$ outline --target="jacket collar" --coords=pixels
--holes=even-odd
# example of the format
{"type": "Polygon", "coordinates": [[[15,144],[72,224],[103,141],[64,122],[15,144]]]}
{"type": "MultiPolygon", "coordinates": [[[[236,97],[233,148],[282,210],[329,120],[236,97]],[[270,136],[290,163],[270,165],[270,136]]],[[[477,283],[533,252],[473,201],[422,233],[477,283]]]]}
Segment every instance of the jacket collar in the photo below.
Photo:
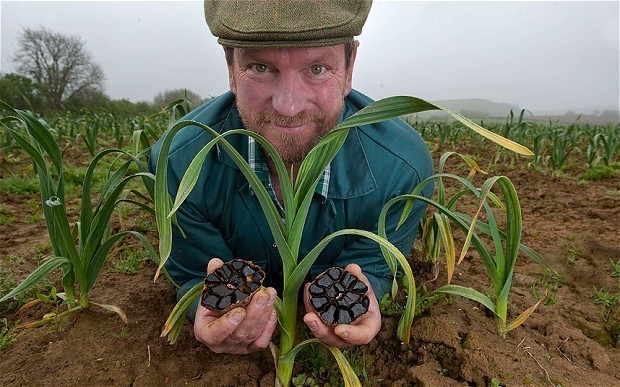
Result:
{"type": "MultiPolygon", "coordinates": [[[[328,193],[328,199],[348,199],[362,196],[377,189],[376,181],[370,168],[358,129],[354,127],[349,130],[345,142],[331,163],[331,175],[328,193]]],[[[232,99],[228,113],[217,129],[219,133],[234,129],[244,128],[235,103],[234,96],[231,92],[227,92],[224,96],[232,99]]],[[[248,142],[246,136],[235,135],[225,137],[237,151],[247,160],[248,148],[248,142]]],[[[239,169],[231,157],[217,146],[218,160],[223,164],[233,168],[239,169]]],[[[345,98],[345,106],[339,122],[356,112],[347,103],[345,98]]]]}

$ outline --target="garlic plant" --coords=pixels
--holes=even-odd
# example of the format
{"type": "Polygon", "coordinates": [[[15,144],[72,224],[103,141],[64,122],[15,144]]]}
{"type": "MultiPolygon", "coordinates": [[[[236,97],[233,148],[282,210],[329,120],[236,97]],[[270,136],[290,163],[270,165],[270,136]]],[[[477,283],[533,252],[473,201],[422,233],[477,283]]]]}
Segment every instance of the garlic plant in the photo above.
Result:
{"type": "MultiPolygon", "coordinates": [[[[145,248],[154,262],[159,263],[159,257],[146,238],[138,232],[126,231],[110,235],[110,219],[118,203],[123,202],[133,203],[141,208],[152,211],[146,204],[129,199],[120,199],[125,187],[131,180],[140,179],[152,197],[154,185],[152,174],[148,173],[146,166],[139,158],[127,152],[117,149],[107,149],[100,152],[90,162],[83,182],[81,203],[79,209],[80,219],[72,227],[66,208],[65,190],[63,174],[62,155],[59,145],[46,123],[38,119],[30,112],[14,109],[0,100],[0,108],[9,111],[13,114],[2,118],[0,122],[20,146],[32,158],[39,181],[43,211],[54,255],[46,260],[12,291],[0,298],[2,302],[31,288],[57,268],[61,268],[63,292],[58,295],[67,306],[67,310],[57,315],[49,316],[28,326],[36,326],[44,324],[77,310],[87,308],[92,304],[116,312],[127,323],[126,315],[118,306],[98,304],[89,298],[89,294],[101,272],[111,248],[126,236],[132,235],[138,238],[145,248]],[[94,207],[91,202],[91,189],[94,171],[102,157],[115,154],[125,158],[117,169],[111,171],[94,207]],[[28,138],[7,124],[16,122],[25,128],[28,138]],[[139,169],[138,173],[128,174],[132,164],[139,169]]],[[[141,199],[149,199],[141,194],[141,199]]]]}
{"type": "MultiPolygon", "coordinates": [[[[202,123],[182,120],[170,129],[163,140],[156,169],[155,200],[157,223],[160,236],[160,270],[165,263],[171,251],[172,239],[172,226],[171,217],[187,197],[196,183],[207,153],[217,144],[234,160],[254,191],[267,220],[283,264],[284,287],[281,298],[275,303],[281,330],[279,349],[276,354],[277,378],[282,385],[290,385],[295,356],[305,345],[318,342],[315,338],[295,345],[295,332],[298,296],[304,279],[321,252],[332,239],[343,235],[352,234],[372,239],[379,244],[395,275],[399,264],[408,279],[409,295],[406,310],[399,323],[398,336],[404,343],[409,341],[415,301],[415,284],[412,271],[406,259],[398,249],[382,236],[364,230],[346,229],[337,231],[325,238],[304,257],[299,257],[299,247],[313,192],[323,171],[336,155],[343,144],[351,127],[367,125],[404,115],[441,108],[418,98],[401,96],[388,98],[373,103],[343,121],[324,137],[309,153],[302,163],[294,185],[278,153],[266,140],[257,134],[241,129],[233,129],[220,134],[202,123]],[[199,126],[213,137],[194,158],[182,179],[173,204],[168,192],[167,177],[168,154],[174,136],[183,128],[190,125],[199,126]],[[284,215],[282,219],[269,195],[242,155],[225,140],[227,135],[242,134],[253,137],[274,162],[282,190],[284,215]]],[[[185,319],[185,315],[192,302],[203,291],[201,282],[182,297],[168,318],[161,336],[168,335],[171,342],[175,342],[185,319]]],[[[499,144],[522,154],[532,154],[526,148],[485,129],[457,113],[442,108],[475,132],[499,144]]],[[[345,379],[345,385],[359,385],[357,378],[337,347],[328,347],[335,356],[345,379]]],[[[397,288],[394,281],[393,292],[397,288]]]]}

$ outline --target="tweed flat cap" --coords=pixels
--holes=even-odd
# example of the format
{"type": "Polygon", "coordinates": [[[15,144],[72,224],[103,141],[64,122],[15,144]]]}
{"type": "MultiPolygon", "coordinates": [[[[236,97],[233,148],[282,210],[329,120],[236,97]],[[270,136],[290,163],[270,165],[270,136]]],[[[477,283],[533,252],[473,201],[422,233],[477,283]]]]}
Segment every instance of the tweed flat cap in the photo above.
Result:
{"type": "Polygon", "coordinates": [[[315,47],[341,44],[360,34],[371,8],[372,0],[204,0],[205,18],[212,34],[218,38],[218,43],[225,46],[236,47],[315,47]]]}

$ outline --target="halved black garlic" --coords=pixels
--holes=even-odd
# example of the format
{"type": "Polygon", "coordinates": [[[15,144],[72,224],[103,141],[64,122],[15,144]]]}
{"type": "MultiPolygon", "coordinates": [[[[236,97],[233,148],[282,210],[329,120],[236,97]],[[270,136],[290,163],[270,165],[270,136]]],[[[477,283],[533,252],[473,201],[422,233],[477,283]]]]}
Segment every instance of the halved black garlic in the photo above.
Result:
{"type": "Polygon", "coordinates": [[[262,285],[265,274],[263,270],[258,266],[242,259],[233,259],[206,276],[201,300],[201,304],[206,308],[210,310],[225,313],[237,307],[245,307],[249,302],[252,296],[262,285]]]}
{"type": "Polygon", "coordinates": [[[309,287],[310,303],[323,322],[328,326],[340,324],[349,324],[368,311],[370,301],[367,295],[368,289],[365,283],[360,280],[348,271],[337,267],[332,267],[317,276],[309,287]]]}

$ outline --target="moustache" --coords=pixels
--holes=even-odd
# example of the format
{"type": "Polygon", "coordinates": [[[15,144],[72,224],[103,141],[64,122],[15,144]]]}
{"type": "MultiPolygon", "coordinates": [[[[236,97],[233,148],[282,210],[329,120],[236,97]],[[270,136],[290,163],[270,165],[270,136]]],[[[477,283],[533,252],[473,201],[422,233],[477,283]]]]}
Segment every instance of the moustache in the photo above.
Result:
{"type": "Polygon", "coordinates": [[[270,123],[279,126],[289,127],[300,126],[312,122],[314,122],[320,125],[324,120],[323,116],[314,114],[309,114],[305,112],[301,112],[293,116],[285,116],[281,115],[276,112],[271,112],[258,115],[258,120],[259,124],[270,123]]]}

